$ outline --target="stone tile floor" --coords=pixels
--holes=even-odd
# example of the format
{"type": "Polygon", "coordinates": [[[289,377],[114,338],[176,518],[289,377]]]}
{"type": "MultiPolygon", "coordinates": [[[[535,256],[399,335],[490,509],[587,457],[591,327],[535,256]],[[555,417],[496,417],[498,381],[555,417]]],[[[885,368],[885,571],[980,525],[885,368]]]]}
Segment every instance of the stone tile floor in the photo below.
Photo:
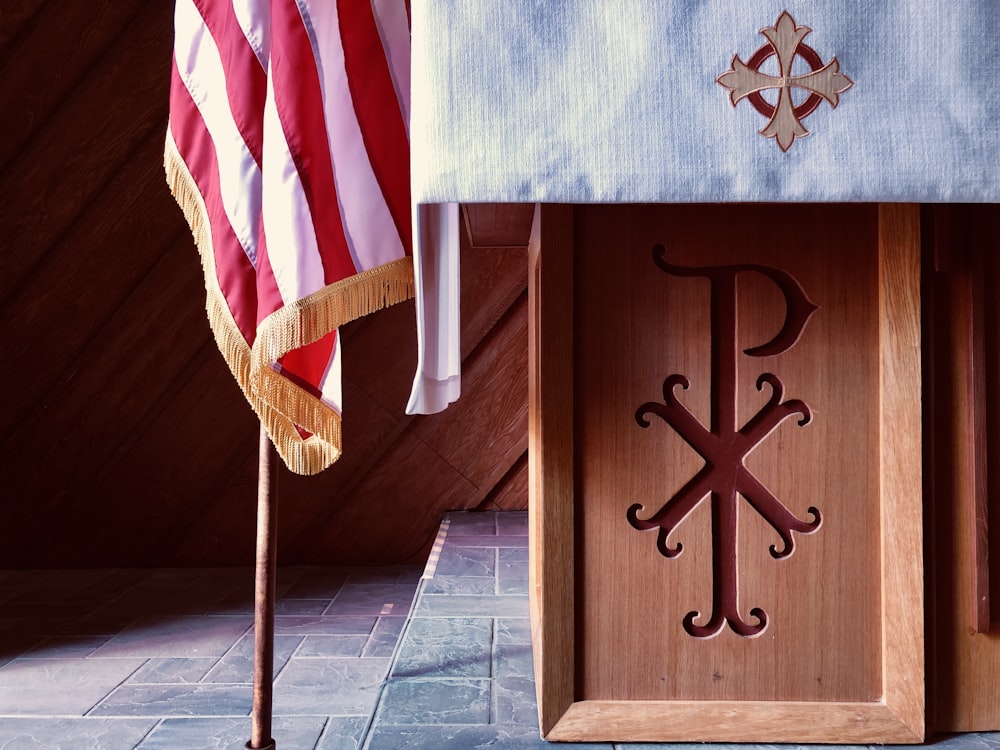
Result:
{"type": "MultiPolygon", "coordinates": [[[[426,567],[355,568],[280,568],[276,620],[274,735],[279,750],[472,750],[476,748],[533,748],[665,750],[671,745],[617,744],[549,744],[538,739],[527,601],[527,519],[524,513],[451,513],[444,519],[438,542],[426,567]]],[[[246,569],[137,570],[0,572],[0,750],[91,748],[95,750],[238,749],[248,740],[252,667],[252,574],[246,569]]],[[[1000,750],[1000,732],[940,738],[934,746],[951,750],[1000,750]]],[[[684,745],[691,750],[728,746],[684,745]]]]}

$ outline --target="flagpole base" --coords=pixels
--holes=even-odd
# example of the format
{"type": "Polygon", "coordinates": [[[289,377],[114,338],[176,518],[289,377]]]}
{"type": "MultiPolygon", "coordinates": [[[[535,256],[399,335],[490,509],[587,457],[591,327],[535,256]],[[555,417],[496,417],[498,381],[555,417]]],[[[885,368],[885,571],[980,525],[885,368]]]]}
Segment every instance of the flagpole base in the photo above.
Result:
{"type": "Polygon", "coordinates": [[[254,748],[251,741],[246,741],[245,746],[246,750],[276,750],[276,742],[272,739],[265,744],[254,748]]]}

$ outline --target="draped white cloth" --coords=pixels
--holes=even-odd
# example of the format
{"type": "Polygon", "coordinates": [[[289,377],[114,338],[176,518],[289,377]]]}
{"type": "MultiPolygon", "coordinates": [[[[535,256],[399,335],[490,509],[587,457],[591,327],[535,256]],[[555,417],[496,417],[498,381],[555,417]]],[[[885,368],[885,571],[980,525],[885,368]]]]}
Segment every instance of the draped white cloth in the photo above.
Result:
{"type": "MultiPolygon", "coordinates": [[[[1000,89],[995,80],[1000,51],[1000,2],[993,0],[640,0],[545,2],[530,0],[415,0],[412,7],[412,193],[414,201],[625,202],[807,201],[992,202],[1000,200],[1000,89]],[[758,134],[768,122],[745,98],[733,106],[728,91],[716,81],[738,55],[745,62],[768,41],[759,31],[775,24],[783,10],[811,32],[802,39],[826,65],[834,56],[854,85],[840,95],[836,109],[827,100],[801,122],[810,132],[783,153],[774,140],[758,134]]],[[[809,73],[810,65],[799,54],[792,74],[809,73]]],[[[779,73],[774,58],[760,69],[779,73]]]]}

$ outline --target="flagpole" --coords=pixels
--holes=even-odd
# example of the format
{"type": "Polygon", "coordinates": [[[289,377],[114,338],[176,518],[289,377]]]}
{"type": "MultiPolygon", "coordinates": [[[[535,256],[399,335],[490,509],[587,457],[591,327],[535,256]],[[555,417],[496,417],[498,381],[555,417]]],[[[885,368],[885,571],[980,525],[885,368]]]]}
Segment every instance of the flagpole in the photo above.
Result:
{"type": "Polygon", "coordinates": [[[276,566],[276,537],[275,520],[278,466],[274,446],[265,428],[261,423],[259,443],[258,495],[254,623],[254,669],[253,702],[251,718],[251,738],[245,747],[251,750],[275,750],[276,745],[271,735],[272,724],[275,588],[276,566]]]}

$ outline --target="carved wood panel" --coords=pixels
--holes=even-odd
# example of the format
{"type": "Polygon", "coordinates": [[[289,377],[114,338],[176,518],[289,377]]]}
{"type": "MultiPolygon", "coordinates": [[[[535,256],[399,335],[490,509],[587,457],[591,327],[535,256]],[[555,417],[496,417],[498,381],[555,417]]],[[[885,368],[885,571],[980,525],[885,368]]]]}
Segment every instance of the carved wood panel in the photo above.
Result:
{"type": "Polygon", "coordinates": [[[914,211],[866,206],[577,206],[562,231],[572,233],[570,255],[546,256],[544,211],[539,252],[541,275],[533,287],[539,312],[533,347],[538,372],[531,387],[541,455],[533,465],[536,612],[571,619],[571,647],[552,643],[559,626],[537,621],[543,731],[551,739],[783,741],[913,741],[923,734],[920,508],[918,246],[914,211]],[[546,339],[546,294],[565,299],[564,285],[572,284],[572,352],[546,339]],[[556,409],[555,422],[571,429],[572,445],[550,430],[557,387],[546,373],[563,371],[572,363],[570,417],[556,409]],[[548,695],[558,658],[572,663],[572,695],[548,695]],[[571,616],[546,590],[571,585],[571,616]],[[548,460],[564,463],[570,453],[572,478],[546,471],[548,460]]]}

